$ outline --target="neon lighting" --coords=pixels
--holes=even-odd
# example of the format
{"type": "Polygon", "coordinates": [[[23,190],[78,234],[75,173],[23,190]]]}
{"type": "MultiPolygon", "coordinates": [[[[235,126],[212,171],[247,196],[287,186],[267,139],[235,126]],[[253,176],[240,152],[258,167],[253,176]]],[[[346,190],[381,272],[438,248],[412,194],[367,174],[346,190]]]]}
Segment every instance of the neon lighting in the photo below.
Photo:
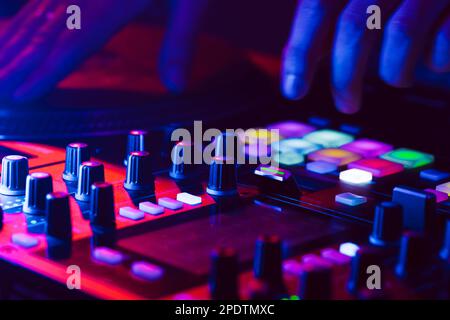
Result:
{"type": "Polygon", "coordinates": [[[351,169],[343,171],[339,174],[339,179],[343,182],[353,184],[367,184],[371,182],[372,180],[372,173],[363,170],[357,169],[351,169]]]}
{"type": "Polygon", "coordinates": [[[450,195],[450,182],[446,182],[448,183],[441,184],[436,187],[436,190],[447,194],[449,197],[450,195]]]}
{"type": "Polygon", "coordinates": [[[335,196],[335,201],[338,203],[349,206],[357,206],[363,204],[367,202],[367,198],[363,196],[361,196],[351,193],[347,192],[349,193],[342,193],[335,196]]]}
{"type": "Polygon", "coordinates": [[[422,166],[427,165],[434,162],[434,156],[430,154],[424,153],[410,149],[405,148],[401,148],[382,155],[381,158],[398,163],[402,164],[406,168],[416,168],[422,166]]]}
{"type": "Polygon", "coordinates": [[[345,133],[333,130],[327,129],[315,131],[304,136],[304,139],[312,143],[320,145],[326,148],[336,148],[348,143],[354,140],[353,136],[345,133]]]}
{"type": "Polygon", "coordinates": [[[393,150],[393,146],[388,144],[373,140],[369,139],[359,139],[349,143],[342,146],[341,148],[359,154],[365,158],[374,158],[379,156],[392,150],[393,150]]]}
{"type": "Polygon", "coordinates": [[[280,175],[284,175],[284,172],[281,171],[272,167],[261,167],[260,170],[269,172],[280,175]]]}
{"type": "Polygon", "coordinates": [[[321,161],[314,161],[316,162],[311,162],[306,164],[306,169],[309,171],[314,172],[320,174],[325,174],[333,172],[337,170],[337,165],[332,163],[321,161]]]}
{"type": "Polygon", "coordinates": [[[426,180],[434,182],[437,182],[448,179],[450,178],[450,173],[449,173],[434,169],[427,169],[420,172],[420,178],[426,180]]]}
{"type": "Polygon", "coordinates": [[[319,150],[309,154],[308,159],[312,161],[320,161],[329,162],[337,165],[338,166],[342,166],[350,163],[360,159],[360,155],[352,152],[340,149],[332,148],[328,148],[330,149],[325,149],[319,150]]]}
{"type": "Polygon", "coordinates": [[[316,130],[316,128],[310,125],[304,123],[293,121],[286,121],[284,122],[280,122],[272,124],[267,127],[268,130],[274,129],[278,129],[281,136],[285,138],[300,138],[309,133],[315,130],[316,130]]]}
{"type": "Polygon", "coordinates": [[[440,203],[448,200],[449,196],[448,194],[437,190],[429,189],[425,189],[425,191],[431,193],[435,195],[436,199],[436,203],[440,203]]]}
{"type": "Polygon", "coordinates": [[[243,133],[238,134],[238,136],[241,142],[247,144],[260,144],[269,145],[274,142],[280,140],[280,135],[274,132],[264,128],[257,128],[255,129],[248,129],[242,134],[243,133]]]}
{"type": "Polygon", "coordinates": [[[257,175],[265,177],[282,182],[288,179],[291,175],[289,171],[278,168],[265,165],[261,165],[253,172],[257,175]]]}
{"type": "Polygon", "coordinates": [[[289,150],[284,152],[279,152],[273,156],[274,160],[278,163],[285,166],[291,166],[300,165],[305,162],[303,161],[305,160],[303,155],[293,150],[289,150]]]}
{"type": "Polygon", "coordinates": [[[362,159],[355,162],[349,164],[348,167],[350,169],[354,168],[363,170],[371,172],[374,177],[382,177],[398,173],[404,170],[404,167],[400,164],[383,159],[377,158],[372,159],[362,159]]]}
{"type": "Polygon", "coordinates": [[[359,246],[353,243],[349,242],[345,243],[342,243],[339,248],[339,251],[340,253],[345,255],[351,257],[355,256],[357,251],[359,250],[359,246]]]}

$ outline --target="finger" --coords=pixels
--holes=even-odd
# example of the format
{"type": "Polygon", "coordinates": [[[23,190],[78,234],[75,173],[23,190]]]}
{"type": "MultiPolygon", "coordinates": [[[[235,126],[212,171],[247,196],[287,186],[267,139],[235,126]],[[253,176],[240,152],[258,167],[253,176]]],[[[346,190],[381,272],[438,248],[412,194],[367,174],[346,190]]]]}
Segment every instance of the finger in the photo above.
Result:
{"type": "Polygon", "coordinates": [[[400,87],[406,87],[412,84],[415,67],[424,47],[426,41],[434,22],[437,20],[439,15],[448,3],[448,0],[436,0],[431,3],[427,0],[405,0],[391,18],[388,24],[384,35],[380,63],[380,77],[387,83],[393,86],[400,87]]]}
{"type": "Polygon", "coordinates": [[[369,30],[367,26],[367,8],[371,5],[375,5],[379,6],[382,19],[391,13],[399,1],[387,0],[353,0],[347,6],[342,13],[338,21],[336,35],[332,55],[332,79],[333,93],[336,106],[339,111],[346,113],[353,113],[359,110],[361,102],[363,80],[370,53],[380,34],[381,30],[369,30]]]}
{"type": "Polygon", "coordinates": [[[173,92],[179,92],[183,91],[187,88],[190,69],[195,51],[197,38],[200,32],[204,15],[207,9],[208,0],[175,0],[170,22],[167,30],[161,52],[159,65],[161,78],[166,87],[173,92]]]}
{"type": "Polygon", "coordinates": [[[439,28],[433,43],[431,53],[429,60],[429,63],[432,69],[437,72],[450,72],[450,14],[447,14],[442,24],[439,28]]]}
{"type": "Polygon", "coordinates": [[[284,50],[282,61],[281,80],[281,90],[284,96],[289,99],[300,99],[308,92],[312,79],[318,63],[330,46],[333,27],[339,12],[345,3],[345,0],[301,0],[299,4],[294,22],[288,42],[284,50]]]}

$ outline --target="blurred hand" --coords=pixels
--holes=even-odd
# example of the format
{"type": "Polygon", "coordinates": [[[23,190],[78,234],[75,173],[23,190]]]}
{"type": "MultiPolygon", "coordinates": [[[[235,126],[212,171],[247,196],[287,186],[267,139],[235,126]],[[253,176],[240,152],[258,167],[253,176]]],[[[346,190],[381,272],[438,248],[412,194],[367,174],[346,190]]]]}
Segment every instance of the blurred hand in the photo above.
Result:
{"type": "Polygon", "coordinates": [[[282,70],[282,92],[288,99],[300,99],[307,94],[315,72],[320,61],[326,56],[331,55],[332,68],[331,73],[333,95],[337,109],[345,113],[354,113],[360,109],[363,81],[370,54],[382,31],[381,50],[379,54],[379,75],[387,84],[397,87],[409,87],[413,81],[415,66],[424,53],[429,66],[434,72],[450,72],[450,0],[300,0],[292,31],[284,52],[282,70]],[[374,4],[380,6],[383,23],[381,30],[370,30],[366,27],[367,7],[374,4]]]}
{"type": "MultiPolygon", "coordinates": [[[[98,50],[117,32],[151,4],[152,0],[30,0],[0,33],[0,99],[24,102],[36,99],[47,93],[89,56],[98,50]],[[68,30],[65,21],[69,16],[66,12],[67,6],[77,4],[81,9],[81,30],[68,30]]],[[[175,0],[172,17],[163,47],[160,65],[161,77],[168,88],[173,91],[182,91],[185,87],[191,59],[194,49],[194,41],[199,29],[199,21],[207,0],[175,0]]],[[[146,42],[153,39],[141,39],[146,42]]]]}

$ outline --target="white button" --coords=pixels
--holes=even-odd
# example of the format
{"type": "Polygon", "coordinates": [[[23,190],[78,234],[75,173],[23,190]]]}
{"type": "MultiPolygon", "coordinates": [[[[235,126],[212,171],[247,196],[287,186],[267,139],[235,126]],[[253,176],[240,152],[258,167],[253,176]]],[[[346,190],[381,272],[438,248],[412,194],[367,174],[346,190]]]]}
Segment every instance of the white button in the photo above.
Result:
{"type": "Polygon", "coordinates": [[[367,202],[367,198],[366,197],[347,192],[348,193],[342,193],[335,196],[335,201],[338,203],[349,206],[357,206],[363,204],[367,202]]]}
{"type": "Polygon", "coordinates": [[[126,218],[133,220],[138,220],[143,219],[145,214],[141,211],[137,209],[130,207],[123,207],[119,209],[119,215],[126,218]]]}
{"type": "Polygon", "coordinates": [[[159,205],[172,210],[176,210],[182,208],[183,204],[183,203],[177,200],[171,198],[165,197],[158,199],[158,203],[159,205]]]}
{"type": "Polygon", "coordinates": [[[186,192],[181,193],[177,194],[177,200],[189,205],[198,205],[202,203],[202,198],[188,193],[186,192]]]}
{"type": "Polygon", "coordinates": [[[24,233],[16,233],[12,235],[11,240],[14,244],[18,245],[25,248],[30,248],[34,247],[38,245],[39,241],[37,238],[24,233]]]}
{"type": "Polygon", "coordinates": [[[345,170],[340,173],[339,178],[341,181],[352,184],[367,184],[371,182],[372,180],[372,173],[370,172],[359,169],[354,168],[354,169],[345,170]]]}
{"type": "Polygon", "coordinates": [[[339,248],[339,252],[344,255],[351,257],[355,256],[357,251],[359,250],[359,246],[353,243],[349,242],[345,243],[342,243],[339,248]]]}
{"type": "Polygon", "coordinates": [[[94,259],[107,264],[114,265],[120,264],[123,260],[123,255],[119,252],[115,250],[109,248],[103,247],[99,247],[94,250],[93,255],[94,259]]]}
{"type": "Polygon", "coordinates": [[[158,215],[163,213],[164,212],[164,208],[163,207],[148,201],[147,202],[143,202],[139,204],[139,209],[144,212],[153,215],[158,215]]]}
{"type": "Polygon", "coordinates": [[[132,273],[138,277],[148,281],[155,281],[159,279],[163,276],[164,270],[160,267],[156,265],[150,263],[144,262],[134,262],[131,267],[131,269],[132,273]]]}

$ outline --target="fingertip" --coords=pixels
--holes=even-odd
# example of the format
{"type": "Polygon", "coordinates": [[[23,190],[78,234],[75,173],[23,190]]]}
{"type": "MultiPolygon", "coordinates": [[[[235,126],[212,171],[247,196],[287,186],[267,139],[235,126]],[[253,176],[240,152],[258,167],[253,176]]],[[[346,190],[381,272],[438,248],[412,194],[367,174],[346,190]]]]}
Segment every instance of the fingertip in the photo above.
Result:
{"type": "Polygon", "coordinates": [[[284,97],[290,100],[298,100],[304,97],[307,93],[309,89],[309,85],[307,81],[303,80],[301,76],[293,74],[287,74],[282,77],[281,91],[284,97]]]}
{"type": "Polygon", "coordinates": [[[360,109],[361,99],[360,95],[352,94],[346,94],[335,90],[333,93],[335,105],[338,111],[345,114],[353,114],[357,113],[360,109]]]}
{"type": "Polygon", "coordinates": [[[433,71],[437,72],[442,73],[450,71],[450,41],[443,34],[439,34],[436,38],[429,60],[429,65],[433,71]]]}

